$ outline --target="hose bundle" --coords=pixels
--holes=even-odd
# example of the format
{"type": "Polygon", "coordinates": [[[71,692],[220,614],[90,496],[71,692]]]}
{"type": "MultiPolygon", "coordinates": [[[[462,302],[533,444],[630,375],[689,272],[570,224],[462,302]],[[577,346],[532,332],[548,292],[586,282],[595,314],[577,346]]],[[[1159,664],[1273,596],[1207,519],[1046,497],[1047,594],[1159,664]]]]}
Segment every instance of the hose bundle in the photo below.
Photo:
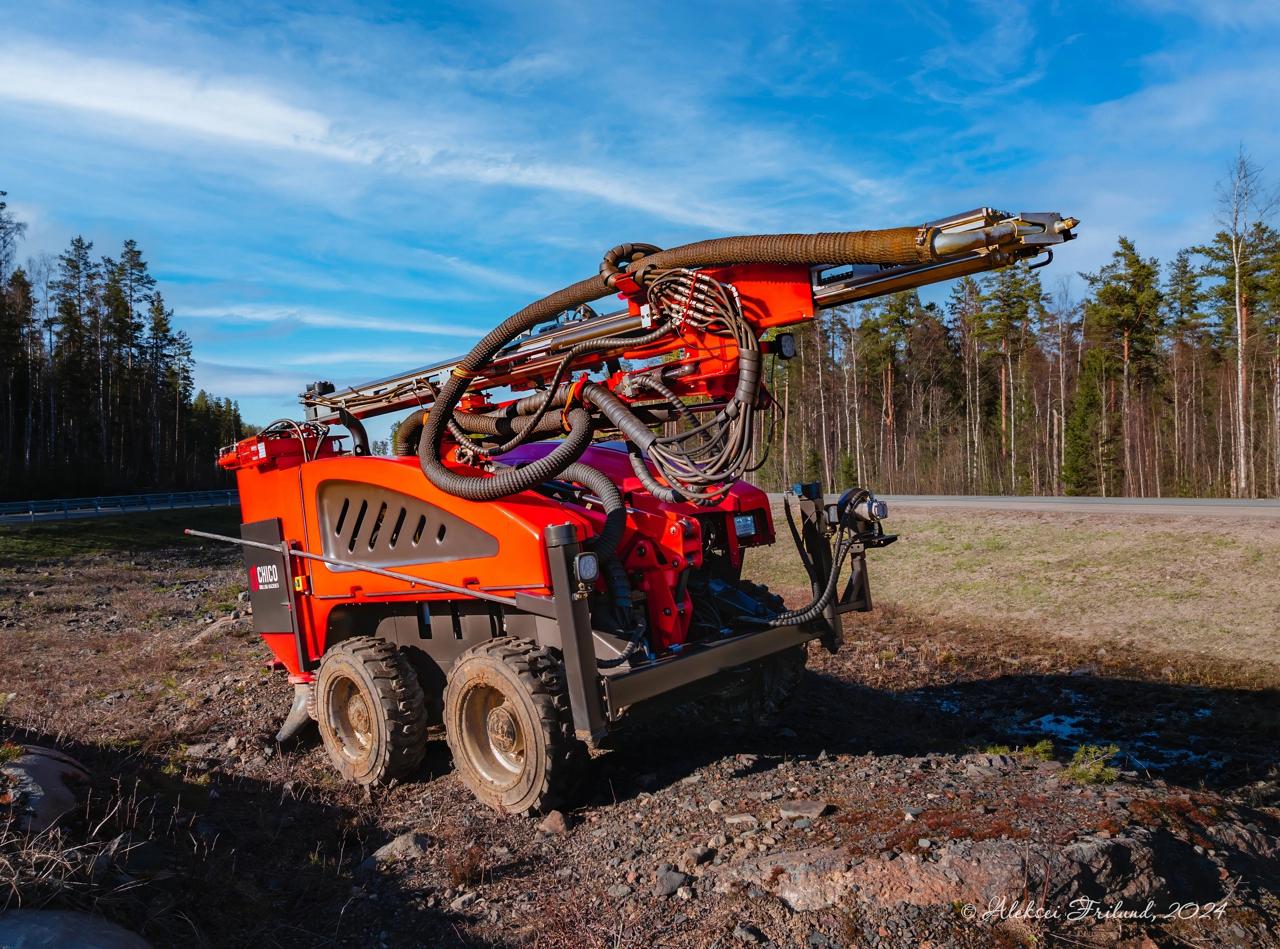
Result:
{"type": "Polygon", "coordinates": [[[415,413],[396,431],[396,454],[416,452],[424,475],[439,489],[467,500],[491,501],[527,490],[554,479],[576,482],[600,499],[606,523],[595,543],[614,602],[630,615],[628,578],[614,558],[626,512],[618,490],[602,472],[579,461],[602,417],[626,440],[633,469],[647,489],[661,500],[714,503],[749,469],[762,364],[760,341],[742,315],[735,291],[696,270],[703,267],[748,264],[804,265],[821,264],[912,264],[936,259],[930,232],[918,227],[870,231],[721,238],[664,250],[648,244],[622,244],[606,253],[598,274],[533,302],[489,331],[454,368],[429,409],[415,413]],[[651,391],[691,425],[684,431],[660,438],[629,404],[604,386],[588,382],[579,388],[580,404],[570,405],[571,388],[565,382],[575,360],[590,352],[648,345],[686,326],[733,340],[739,351],[739,372],[734,395],[709,421],[697,424],[683,402],[654,374],[637,373],[632,381],[651,391]],[[525,332],[612,293],[624,272],[645,291],[657,325],[644,333],[582,342],[567,350],[546,390],[491,414],[457,411],[464,393],[493,357],[525,332]],[[451,470],[441,458],[448,432],[472,458],[497,456],[533,438],[551,437],[564,431],[564,440],[548,454],[522,467],[503,467],[491,462],[486,476],[451,470]],[[661,481],[648,467],[646,453],[661,481]]]}

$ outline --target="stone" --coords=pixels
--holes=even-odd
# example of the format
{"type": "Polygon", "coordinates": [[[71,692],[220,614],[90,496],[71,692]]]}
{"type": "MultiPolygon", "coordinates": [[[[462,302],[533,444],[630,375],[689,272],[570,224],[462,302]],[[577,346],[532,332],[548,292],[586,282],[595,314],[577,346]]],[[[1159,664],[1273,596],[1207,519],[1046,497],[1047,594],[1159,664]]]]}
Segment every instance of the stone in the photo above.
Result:
{"type": "Polygon", "coordinates": [[[707,804],[707,810],[713,813],[720,813],[724,808],[724,802],[718,799],[714,799],[707,804]]]}
{"type": "Polygon", "coordinates": [[[829,811],[830,805],[822,801],[803,800],[786,802],[780,805],[780,816],[786,820],[805,818],[811,821],[824,815],[829,811]]]}
{"type": "Polygon", "coordinates": [[[215,743],[210,742],[208,743],[200,743],[187,746],[185,753],[187,757],[194,758],[206,758],[212,756],[218,747],[215,743]]]}
{"type": "Polygon", "coordinates": [[[563,835],[568,833],[571,827],[571,820],[561,810],[552,810],[538,823],[537,828],[540,832],[550,835],[563,835]]]}
{"type": "Polygon", "coordinates": [[[675,895],[679,900],[686,901],[692,900],[694,893],[693,889],[688,885],[683,885],[678,888],[675,895]]]}
{"type": "Polygon", "coordinates": [[[695,868],[711,861],[714,857],[716,851],[709,847],[697,846],[688,849],[681,856],[678,862],[679,868],[683,871],[688,872],[695,868]]]}
{"type": "Polygon", "coordinates": [[[77,806],[79,786],[87,785],[90,779],[89,771],[73,758],[55,749],[25,744],[20,754],[0,767],[0,771],[7,779],[10,804],[8,808],[0,808],[0,820],[6,810],[13,815],[17,829],[38,833],[44,831],[77,806]]]}
{"type": "Polygon", "coordinates": [[[456,912],[460,912],[466,909],[476,901],[478,895],[474,892],[464,892],[459,896],[452,900],[449,905],[451,911],[456,912]]]}
{"type": "Polygon", "coordinates": [[[606,891],[609,896],[614,899],[623,899],[631,895],[633,891],[631,887],[625,884],[620,884],[611,885],[606,891]]]}
{"type": "Polygon", "coordinates": [[[769,940],[761,930],[751,924],[740,921],[736,924],[732,934],[734,939],[740,942],[749,944],[758,945],[768,944],[769,940]]]}
{"type": "Polygon", "coordinates": [[[724,816],[725,823],[731,826],[755,826],[758,822],[756,817],[750,814],[744,813],[737,813],[724,816]]]}
{"type": "Polygon", "coordinates": [[[690,879],[686,874],[672,869],[664,869],[657,874],[653,895],[661,897],[669,897],[675,894],[679,888],[685,885],[690,879]]]}
{"type": "Polygon", "coordinates": [[[88,913],[66,910],[13,909],[0,916],[0,946],[28,949],[61,949],[65,947],[83,946],[98,949],[148,949],[150,944],[140,936],[99,916],[88,913]]]}
{"type": "Polygon", "coordinates": [[[377,864],[385,864],[410,859],[417,859],[427,855],[430,845],[430,839],[424,835],[412,832],[406,832],[398,836],[374,852],[372,859],[377,864]]]}
{"type": "Polygon", "coordinates": [[[784,851],[745,860],[723,871],[730,880],[755,885],[777,896],[793,910],[802,911],[823,909],[831,906],[851,892],[848,883],[849,858],[841,851],[832,847],[816,847],[793,851],[784,851]]]}

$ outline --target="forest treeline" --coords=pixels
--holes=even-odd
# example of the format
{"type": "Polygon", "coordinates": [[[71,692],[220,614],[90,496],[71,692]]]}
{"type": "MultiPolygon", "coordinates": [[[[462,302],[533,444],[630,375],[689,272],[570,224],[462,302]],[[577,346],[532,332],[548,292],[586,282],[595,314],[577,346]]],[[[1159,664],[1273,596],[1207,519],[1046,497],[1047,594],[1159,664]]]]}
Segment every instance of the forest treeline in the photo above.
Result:
{"type": "Polygon", "coordinates": [[[60,256],[39,255],[18,266],[16,257],[26,226],[7,209],[0,191],[0,499],[20,499],[232,486],[214,462],[218,448],[248,433],[235,402],[193,390],[191,342],[185,333],[173,327],[173,315],[134,240],[125,241],[117,257],[95,256],[92,242],[77,236],[60,256]]]}
{"type": "Polygon", "coordinates": [[[955,282],[945,305],[923,304],[914,291],[831,311],[798,333],[799,355],[774,367],[774,394],[786,410],[770,456],[756,478],[772,488],[820,478],[827,486],[866,485],[887,493],[1280,497],[1280,233],[1266,221],[1272,204],[1258,170],[1242,150],[1219,188],[1219,231],[1162,263],[1122,236],[1105,266],[1083,276],[1084,300],[1071,299],[1065,282],[1049,291],[1041,282],[1042,271],[1019,266],[955,282]]]}

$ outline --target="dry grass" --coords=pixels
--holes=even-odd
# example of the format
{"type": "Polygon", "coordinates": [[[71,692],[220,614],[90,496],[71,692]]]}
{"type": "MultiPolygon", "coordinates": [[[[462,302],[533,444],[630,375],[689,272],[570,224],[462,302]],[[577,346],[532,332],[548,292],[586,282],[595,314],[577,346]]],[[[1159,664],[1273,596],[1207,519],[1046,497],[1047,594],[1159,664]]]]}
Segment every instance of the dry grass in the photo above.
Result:
{"type": "MultiPolygon", "coordinates": [[[[1275,564],[1280,562],[1280,521],[1254,519],[1201,521],[1195,518],[1140,515],[1089,516],[1070,513],[981,513],[915,508],[896,510],[887,526],[901,537],[892,547],[870,553],[873,593],[878,603],[893,603],[916,614],[949,622],[995,625],[1008,630],[1102,646],[1136,647],[1171,656],[1246,662],[1269,668],[1280,682],[1280,643],[1274,634],[1280,621],[1280,585],[1275,582],[1275,564]]],[[[749,560],[749,572],[777,587],[799,590],[805,585],[802,570],[784,531],[776,547],[749,560]]]]}

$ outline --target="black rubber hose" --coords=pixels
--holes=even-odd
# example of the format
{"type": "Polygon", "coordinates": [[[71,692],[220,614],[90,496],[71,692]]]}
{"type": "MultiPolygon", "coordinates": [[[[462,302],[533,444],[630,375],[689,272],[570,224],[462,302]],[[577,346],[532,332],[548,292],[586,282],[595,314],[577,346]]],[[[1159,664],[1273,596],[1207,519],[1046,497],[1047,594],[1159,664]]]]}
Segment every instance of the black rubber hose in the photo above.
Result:
{"type": "Polygon", "coordinates": [[[853,546],[851,542],[840,544],[832,561],[832,567],[825,588],[808,606],[785,612],[764,622],[770,628],[798,626],[817,618],[826,608],[835,593],[840,571],[853,546]]]}
{"type": "Polygon", "coordinates": [[[359,419],[344,407],[338,407],[337,412],[340,422],[350,431],[353,442],[353,453],[358,456],[366,456],[370,454],[370,445],[367,430],[359,419]]]}
{"type": "Polygon", "coordinates": [[[684,494],[674,488],[661,485],[649,469],[639,449],[633,444],[629,444],[628,449],[632,469],[649,493],[661,502],[668,503],[681,503],[687,500],[684,494]]]}
{"type": "MultiPolygon", "coordinates": [[[[758,263],[773,264],[902,264],[936,260],[930,235],[914,227],[808,235],[781,235],[723,238],[699,242],[643,256],[629,268],[641,278],[655,271],[686,267],[758,263]]],[[[610,294],[612,279],[598,274],[535,301],[496,326],[455,366],[430,411],[419,444],[419,456],[424,474],[433,484],[450,494],[473,499],[491,499],[524,490],[539,482],[528,480],[531,466],[482,479],[454,474],[439,461],[444,436],[454,410],[477,374],[504,347],[521,334],[566,312],[610,294]]],[[[561,468],[537,467],[550,477],[581,455],[566,447],[576,441],[570,438],[542,461],[547,463],[554,457],[561,468]]]]}
{"type": "Polygon", "coordinates": [[[777,265],[856,264],[903,265],[934,261],[940,259],[933,249],[932,234],[916,227],[810,234],[789,234],[734,237],[706,240],[643,256],[627,269],[642,284],[649,274],[668,270],[751,263],[777,265]]]}
{"type": "Polygon", "coordinates": [[[435,417],[434,410],[428,418],[427,427],[419,441],[418,456],[422,469],[432,484],[449,494],[475,501],[490,501],[523,491],[556,477],[580,457],[590,444],[593,426],[589,413],[584,408],[572,408],[568,414],[570,428],[565,439],[544,457],[519,468],[503,469],[488,477],[461,474],[446,467],[439,457],[439,433],[432,442],[429,430],[435,417]]]}
{"type": "Polygon", "coordinates": [[[605,521],[594,541],[594,550],[602,559],[615,557],[625,530],[626,509],[619,488],[608,476],[593,466],[581,463],[569,464],[559,475],[557,479],[575,482],[585,487],[600,499],[605,512],[605,521]]]}
{"type": "MultiPolygon", "coordinates": [[[[528,419],[494,414],[486,414],[455,411],[453,428],[458,428],[454,436],[473,434],[509,439],[531,427],[535,429],[531,435],[539,439],[561,434],[564,428],[559,417],[540,420],[536,425],[528,419]]],[[[420,410],[407,417],[397,426],[392,453],[399,456],[415,455],[428,410],[420,410]]]]}
{"type": "MultiPolygon", "coordinates": [[[[549,392],[559,393],[563,379],[568,373],[572,364],[578,357],[596,351],[602,351],[622,346],[639,347],[656,341],[670,332],[670,325],[666,323],[645,333],[633,336],[609,337],[581,342],[571,347],[559,364],[549,385],[549,392]]],[[[493,450],[498,454],[514,449],[528,439],[536,429],[526,428],[504,443],[493,450]]],[[[533,411],[530,426],[538,425],[552,407],[551,400],[544,397],[533,411]]]]}

